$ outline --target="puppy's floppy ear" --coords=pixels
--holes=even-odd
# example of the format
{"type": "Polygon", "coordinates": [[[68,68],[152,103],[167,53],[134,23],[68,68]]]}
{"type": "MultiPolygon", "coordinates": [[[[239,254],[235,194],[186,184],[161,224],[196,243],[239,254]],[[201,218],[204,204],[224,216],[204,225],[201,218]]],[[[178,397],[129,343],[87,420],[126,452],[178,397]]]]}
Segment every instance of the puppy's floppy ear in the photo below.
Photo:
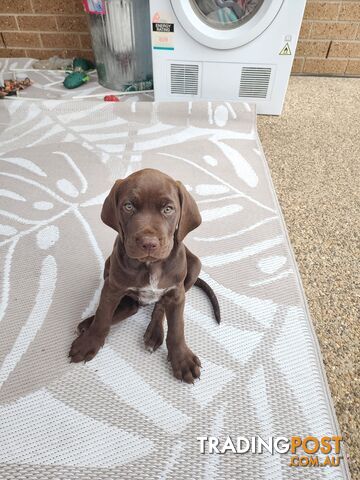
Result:
{"type": "Polygon", "coordinates": [[[189,193],[181,182],[177,181],[177,184],[179,195],[181,209],[179,222],[177,231],[176,233],[177,239],[180,243],[184,239],[187,234],[196,228],[201,224],[202,219],[197,205],[194,199],[189,193]]]}
{"type": "Polygon", "coordinates": [[[117,204],[118,196],[121,184],[124,180],[117,180],[111,189],[103,204],[101,214],[101,218],[104,223],[108,226],[112,228],[122,235],[122,231],[121,231],[119,214],[117,204]]]}

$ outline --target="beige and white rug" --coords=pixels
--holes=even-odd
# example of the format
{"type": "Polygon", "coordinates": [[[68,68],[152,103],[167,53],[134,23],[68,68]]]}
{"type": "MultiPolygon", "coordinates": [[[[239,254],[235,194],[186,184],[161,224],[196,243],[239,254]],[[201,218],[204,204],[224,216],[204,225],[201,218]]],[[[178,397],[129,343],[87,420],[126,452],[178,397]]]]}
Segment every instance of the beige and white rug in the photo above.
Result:
{"type": "MultiPolygon", "coordinates": [[[[19,98],[30,100],[42,100],[46,99],[69,100],[71,99],[80,101],[97,99],[102,100],[107,95],[120,93],[113,90],[109,90],[98,83],[96,72],[92,71],[89,73],[90,81],[75,89],[67,89],[63,86],[63,82],[66,75],[64,71],[58,70],[44,70],[34,69],[33,66],[35,59],[27,58],[0,58],[0,85],[3,85],[4,80],[15,79],[21,80],[27,77],[31,79],[32,85],[18,93],[19,98]]],[[[136,100],[145,101],[152,101],[154,96],[150,93],[135,92],[132,94],[124,94],[122,91],[122,101],[136,100]]],[[[9,97],[5,100],[13,100],[15,97],[9,97]]]]}
{"type": "Polygon", "coordinates": [[[339,467],[307,468],[289,467],[289,454],[201,454],[198,437],[277,437],[337,435],[337,426],[318,348],[286,230],[257,133],[254,109],[245,104],[199,103],[161,104],[15,100],[0,103],[0,440],[0,480],[42,479],[55,480],[188,479],[270,479],[349,479],[344,459],[339,467]],[[190,387],[173,378],[166,356],[165,345],[152,355],[144,349],[142,337],[150,318],[149,307],[112,329],[104,348],[91,363],[71,365],[67,356],[77,323],[95,310],[101,289],[103,264],[112,247],[114,232],[100,222],[100,206],[114,180],[143,167],[157,167],[183,182],[198,201],[204,223],[186,240],[189,247],[202,259],[202,275],[214,288],[221,303],[223,323],[217,326],[206,296],[195,288],[187,294],[186,333],[188,343],[204,364],[201,381],[190,387]]]}

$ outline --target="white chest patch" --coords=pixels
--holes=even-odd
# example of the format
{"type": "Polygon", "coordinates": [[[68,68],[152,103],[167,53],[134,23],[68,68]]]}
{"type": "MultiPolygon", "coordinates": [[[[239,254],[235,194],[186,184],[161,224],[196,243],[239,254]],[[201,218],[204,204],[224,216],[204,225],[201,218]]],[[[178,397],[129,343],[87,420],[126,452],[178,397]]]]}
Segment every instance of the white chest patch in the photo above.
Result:
{"type": "Polygon", "coordinates": [[[141,288],[128,288],[137,294],[139,303],[142,305],[147,305],[155,303],[160,300],[161,297],[167,292],[176,287],[162,288],[158,288],[158,278],[154,275],[150,275],[149,281],[149,285],[141,288]]]}

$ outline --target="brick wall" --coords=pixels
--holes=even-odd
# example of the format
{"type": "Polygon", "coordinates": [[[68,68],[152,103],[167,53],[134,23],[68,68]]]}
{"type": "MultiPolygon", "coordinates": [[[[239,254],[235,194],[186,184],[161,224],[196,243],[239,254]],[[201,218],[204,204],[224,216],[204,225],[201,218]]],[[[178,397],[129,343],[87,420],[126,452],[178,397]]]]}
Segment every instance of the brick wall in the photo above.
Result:
{"type": "MultiPolygon", "coordinates": [[[[0,57],[26,56],[37,58],[46,58],[53,55],[72,56],[78,55],[92,59],[91,42],[88,27],[81,0],[0,0],[0,57]]],[[[293,69],[293,73],[310,74],[360,75],[360,0],[308,0],[293,69]]]]}
{"type": "Polygon", "coordinates": [[[330,0],[326,1],[314,0],[308,0],[306,8],[293,68],[293,73],[316,74],[351,75],[360,76],[360,0],[330,0]]]}
{"type": "Polygon", "coordinates": [[[93,56],[89,31],[81,0],[0,0],[0,57],[22,57],[45,58],[55,55],[60,55],[66,57],[80,56],[91,59],[93,56]]]}

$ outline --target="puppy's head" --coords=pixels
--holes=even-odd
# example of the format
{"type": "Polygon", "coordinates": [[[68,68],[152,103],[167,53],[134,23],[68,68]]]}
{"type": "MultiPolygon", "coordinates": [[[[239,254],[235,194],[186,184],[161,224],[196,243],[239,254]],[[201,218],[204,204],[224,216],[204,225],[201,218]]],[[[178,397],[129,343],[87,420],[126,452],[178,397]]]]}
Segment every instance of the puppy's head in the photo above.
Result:
{"type": "Polygon", "coordinates": [[[176,182],[172,178],[157,170],[151,169],[145,169],[134,173],[125,179],[116,181],[104,203],[101,215],[103,222],[118,232],[128,256],[143,262],[153,262],[167,258],[174,247],[174,241],[181,242],[188,233],[201,224],[201,217],[197,206],[194,200],[184,187],[181,182],[176,182]]]}

